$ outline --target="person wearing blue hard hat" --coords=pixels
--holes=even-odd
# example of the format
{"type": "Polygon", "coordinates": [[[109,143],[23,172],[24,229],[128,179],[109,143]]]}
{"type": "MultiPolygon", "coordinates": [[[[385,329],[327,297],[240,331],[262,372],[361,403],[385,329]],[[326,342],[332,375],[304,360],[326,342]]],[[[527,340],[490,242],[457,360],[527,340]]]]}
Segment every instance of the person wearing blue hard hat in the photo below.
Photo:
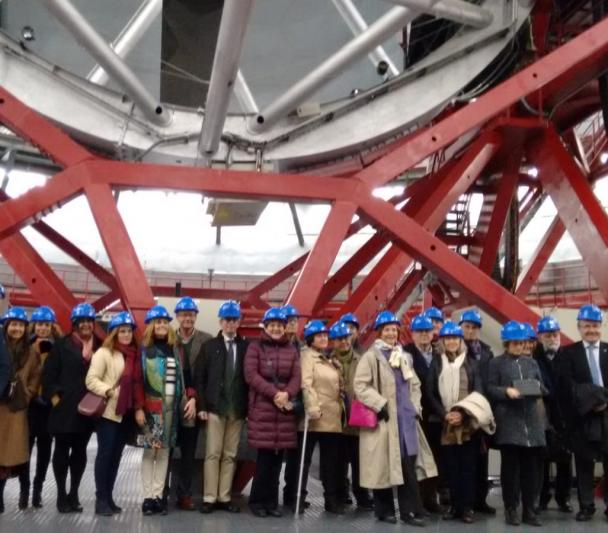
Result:
{"type": "Polygon", "coordinates": [[[526,340],[524,344],[523,355],[528,356],[532,356],[533,353],[536,347],[537,341],[537,337],[536,332],[534,328],[531,324],[527,323],[521,323],[526,332],[526,340]]]}
{"type": "Polygon", "coordinates": [[[204,513],[210,513],[217,509],[235,513],[241,509],[231,501],[231,491],[236,465],[236,458],[242,430],[247,413],[248,391],[243,372],[244,359],[249,343],[238,334],[241,317],[240,304],[232,299],[221,304],[218,313],[220,330],[217,336],[204,344],[195,371],[195,381],[198,394],[198,418],[206,423],[207,431],[204,466],[203,502],[200,511],[204,513]]]}
{"type": "MultiPolygon", "coordinates": [[[[48,430],[48,420],[50,412],[50,406],[43,396],[40,386],[29,403],[28,414],[30,456],[35,446],[36,449],[36,470],[33,482],[32,499],[32,505],[37,508],[42,507],[42,496],[43,486],[51,459],[52,437],[48,430]]],[[[41,373],[45,361],[54,343],[63,336],[57,321],[53,309],[47,306],[40,306],[32,312],[29,325],[29,337],[32,348],[36,354],[39,372],[41,373]]],[[[29,463],[20,473],[20,493],[23,498],[23,503],[27,503],[27,496],[30,486],[30,470],[29,463]]]]}
{"type": "Polygon", "coordinates": [[[501,483],[506,523],[510,525],[519,525],[522,521],[528,525],[541,526],[537,508],[542,479],[543,449],[546,444],[544,416],[538,406],[539,399],[546,392],[538,364],[533,358],[523,355],[525,343],[528,339],[528,334],[523,325],[515,321],[510,321],[503,325],[501,332],[505,353],[491,360],[489,366],[487,394],[493,406],[496,423],[495,445],[501,450],[501,483]],[[523,509],[521,519],[517,510],[521,498],[523,509]]]}
{"type": "MultiPolygon", "coordinates": [[[[359,428],[347,426],[343,428],[340,447],[343,453],[346,463],[343,467],[344,475],[342,483],[343,503],[347,504],[352,503],[349,494],[351,490],[359,510],[368,511],[373,510],[373,501],[369,490],[361,487],[359,480],[359,428]],[[348,477],[348,468],[349,464],[351,469],[351,481],[348,477]]],[[[350,416],[349,408],[355,398],[354,389],[354,378],[360,355],[353,350],[351,330],[344,322],[336,322],[329,328],[329,336],[332,343],[332,355],[340,364],[341,377],[346,397],[346,421],[350,416]]]]}
{"type": "Polygon", "coordinates": [[[426,386],[430,405],[430,413],[442,420],[442,452],[444,460],[442,466],[448,474],[450,493],[450,507],[443,519],[457,519],[467,523],[474,523],[474,509],[476,502],[476,468],[481,447],[481,434],[478,424],[474,425],[471,420],[460,407],[463,403],[471,401],[474,393],[478,394],[473,401],[489,421],[492,417],[492,412],[489,404],[481,394],[483,390],[477,362],[467,356],[467,349],[462,328],[454,322],[447,320],[439,331],[439,344],[441,355],[432,361],[427,378],[426,386]]]}
{"type": "Polygon", "coordinates": [[[572,456],[566,444],[567,440],[566,428],[558,391],[559,377],[559,368],[562,358],[560,347],[560,325],[552,316],[545,316],[539,320],[537,328],[538,342],[533,355],[539,366],[543,380],[548,392],[543,398],[543,402],[548,422],[546,433],[547,446],[545,453],[543,480],[540,496],[539,507],[541,511],[546,510],[552,497],[551,488],[551,464],[555,462],[556,472],[554,481],[555,491],[554,496],[559,509],[563,512],[572,512],[572,507],[570,503],[570,494],[573,480],[572,463],[572,456]]]}
{"type": "MultiPolygon", "coordinates": [[[[0,403],[0,469],[5,474],[0,481],[0,506],[4,511],[4,491],[7,478],[16,475],[21,476],[23,469],[28,468],[29,455],[28,404],[38,389],[40,373],[36,355],[29,345],[27,334],[28,316],[24,309],[20,307],[11,307],[4,316],[3,340],[9,356],[10,374],[9,378],[10,382],[8,392],[0,403]]],[[[29,487],[24,487],[21,482],[21,490],[18,504],[20,509],[25,509],[28,505],[29,487]]]]}
{"type": "Polygon", "coordinates": [[[439,331],[445,320],[445,317],[443,313],[439,308],[432,306],[425,310],[424,313],[433,323],[434,329],[433,333],[435,338],[438,338],[439,331]]]}
{"type": "Polygon", "coordinates": [[[360,344],[359,339],[361,327],[359,320],[353,312],[349,312],[344,314],[340,317],[339,322],[346,324],[348,326],[351,333],[351,340],[354,351],[362,355],[363,350],[360,344]]]}
{"type": "Polygon", "coordinates": [[[72,328],[68,334],[55,342],[45,362],[43,370],[43,395],[51,404],[48,427],[55,440],[55,449],[52,460],[57,488],[57,508],[60,513],[82,512],[79,496],[79,486],[86,468],[87,458],[86,449],[94,427],[94,422],[91,418],[81,415],[78,410],[78,405],[87,393],[85,380],[92,356],[102,343],[94,332],[96,312],[90,303],[79,303],[73,308],[70,316],[72,328]],[[70,473],[70,491],[67,490],[67,478],[70,473]]]}
{"type": "Polygon", "coordinates": [[[605,444],[608,440],[608,433],[605,428],[608,427],[608,396],[605,391],[608,386],[608,343],[602,341],[602,329],[603,313],[596,305],[590,304],[580,307],[577,316],[577,326],[581,340],[561,349],[559,366],[560,382],[559,393],[567,430],[574,455],[577,478],[577,490],[580,509],[576,516],[577,521],[590,521],[595,511],[594,492],[594,470],[596,461],[603,461],[604,473],[604,513],[608,518],[608,452],[605,444]],[[604,428],[601,433],[601,442],[598,442],[597,433],[600,426],[604,428]]]}
{"type": "Polygon", "coordinates": [[[294,402],[300,393],[301,379],[300,357],[297,349],[289,340],[285,333],[287,317],[281,307],[273,307],[266,311],[262,320],[263,330],[259,340],[250,343],[246,352],[244,366],[245,380],[249,386],[248,427],[248,445],[257,449],[256,469],[252,483],[249,499],[249,507],[254,515],[260,517],[279,517],[283,514],[278,508],[278,494],[281,468],[285,450],[297,448],[297,421],[294,409],[294,402]]]}
{"type": "Polygon", "coordinates": [[[304,499],[307,493],[308,472],[315,447],[319,444],[320,452],[320,472],[324,491],[325,509],[329,513],[344,514],[344,498],[342,485],[346,472],[346,459],[340,452],[342,425],[344,414],[344,405],[342,399],[343,388],[339,363],[328,349],[328,329],[321,320],[312,320],[304,327],[304,336],[307,346],[301,353],[302,389],[306,414],[310,420],[306,445],[304,452],[304,468],[300,490],[304,499]]]}
{"type": "Polygon", "coordinates": [[[287,304],[282,307],[282,309],[285,314],[287,319],[286,328],[286,334],[291,342],[299,349],[303,347],[303,343],[299,340],[297,335],[298,331],[298,325],[300,317],[300,313],[292,304],[287,304]]]}
{"type": "MultiPolygon", "coordinates": [[[[478,370],[481,380],[482,390],[485,391],[487,383],[489,361],[494,358],[494,354],[490,346],[480,339],[483,323],[481,315],[476,309],[468,309],[462,313],[459,323],[463,330],[465,342],[467,346],[467,356],[477,362],[478,370]]],[[[480,438],[484,441],[485,446],[481,446],[482,452],[479,453],[476,468],[476,500],[474,509],[477,514],[496,515],[496,509],[487,503],[487,498],[489,491],[488,473],[489,463],[489,455],[487,451],[490,447],[490,438],[483,433],[480,438]]]]}
{"type": "Polygon", "coordinates": [[[171,317],[164,306],[155,305],[147,312],[145,320],[146,328],[143,335],[141,350],[144,398],[144,415],[143,433],[137,441],[144,449],[142,463],[142,476],[144,499],[141,510],[144,515],[159,514],[167,514],[168,509],[165,485],[171,449],[177,445],[178,429],[182,424],[191,425],[196,415],[196,393],[190,368],[190,358],[182,356],[182,349],[174,329],[170,325],[171,317]]]}
{"type": "MultiPolygon", "coordinates": [[[[201,357],[203,345],[213,337],[208,333],[196,328],[196,321],[200,310],[193,298],[186,296],[179,299],[174,308],[175,316],[178,326],[176,330],[177,343],[184,371],[192,373],[201,357]],[[185,364],[185,359],[188,359],[188,364],[185,364]]],[[[192,481],[195,468],[195,457],[198,438],[201,429],[195,418],[185,423],[178,424],[177,445],[180,450],[180,458],[178,469],[171,475],[176,477],[176,487],[177,507],[182,510],[191,511],[196,509],[192,496],[192,481]]],[[[194,375],[184,377],[190,383],[194,383],[194,375]]],[[[169,491],[165,490],[165,498],[169,491]]]]}
{"type": "MultiPolygon", "coordinates": [[[[415,316],[411,321],[410,328],[411,337],[413,342],[404,345],[404,350],[408,359],[421,382],[422,395],[421,402],[423,413],[430,413],[430,404],[428,395],[426,391],[426,382],[432,360],[440,355],[438,349],[433,343],[433,321],[422,313],[415,316]]],[[[439,476],[425,479],[419,481],[419,489],[424,507],[430,514],[441,514],[445,510],[438,501],[438,496],[442,503],[449,503],[449,490],[446,470],[440,466],[442,456],[441,447],[442,420],[433,415],[422,417],[421,425],[427,440],[431,448],[435,461],[439,468],[439,476]]]]}
{"type": "Polygon", "coordinates": [[[355,395],[362,404],[377,413],[378,425],[373,429],[368,429],[360,434],[360,455],[366,459],[361,462],[360,482],[362,486],[373,490],[375,514],[379,521],[396,523],[393,489],[396,485],[401,520],[407,524],[417,526],[425,526],[424,513],[416,478],[432,477],[438,475],[431,451],[418,422],[418,417],[421,413],[421,398],[420,381],[408,362],[399,341],[400,320],[390,311],[382,311],[376,316],[375,326],[377,337],[371,347],[362,357],[357,367],[354,382],[355,395]]]}
{"type": "Polygon", "coordinates": [[[98,446],[94,471],[96,491],[95,514],[101,516],[112,516],[120,512],[121,508],[114,502],[113,493],[123,451],[130,432],[129,420],[133,415],[140,425],[144,425],[145,420],[141,361],[137,342],[134,336],[135,322],[132,315],[125,310],[113,315],[109,323],[108,334],[101,347],[93,354],[85,382],[88,390],[92,393],[108,399],[103,413],[96,423],[96,430],[98,446]]]}

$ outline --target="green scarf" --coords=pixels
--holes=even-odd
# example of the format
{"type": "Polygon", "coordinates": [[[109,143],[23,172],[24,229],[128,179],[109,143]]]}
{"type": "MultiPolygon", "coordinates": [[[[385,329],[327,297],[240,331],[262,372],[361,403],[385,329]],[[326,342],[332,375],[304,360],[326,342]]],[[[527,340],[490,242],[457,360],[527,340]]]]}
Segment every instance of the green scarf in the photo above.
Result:
{"type": "Polygon", "coordinates": [[[338,360],[341,366],[342,375],[345,382],[349,374],[349,368],[353,361],[354,357],[354,352],[351,347],[348,351],[342,352],[335,350],[332,355],[334,357],[338,360]]]}

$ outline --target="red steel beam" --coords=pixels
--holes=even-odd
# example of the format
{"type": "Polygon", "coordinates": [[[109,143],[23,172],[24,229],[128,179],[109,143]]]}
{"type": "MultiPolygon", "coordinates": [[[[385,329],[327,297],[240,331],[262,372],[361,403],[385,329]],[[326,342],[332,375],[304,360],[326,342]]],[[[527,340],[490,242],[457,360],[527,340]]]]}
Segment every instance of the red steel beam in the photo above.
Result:
{"type": "MultiPolygon", "coordinates": [[[[254,287],[249,291],[248,298],[252,304],[259,305],[260,299],[262,295],[268,292],[300,271],[302,267],[308,258],[309,252],[306,253],[294,260],[271,276],[254,287]]],[[[425,179],[421,179],[407,185],[403,192],[392,197],[389,201],[391,204],[396,205],[415,196],[422,190],[425,185],[425,179]]],[[[352,223],[346,235],[346,240],[357,233],[367,225],[367,221],[359,220],[352,223]]],[[[319,299],[328,301],[344,287],[352,278],[351,276],[347,281],[337,288],[337,290],[328,296],[324,288],[319,299]]],[[[335,277],[333,276],[326,282],[326,286],[339,286],[336,282],[331,280],[335,277]]],[[[446,167],[450,167],[451,163],[447,163],[446,167]]]]}
{"type": "Polygon", "coordinates": [[[608,69],[608,17],[564,45],[525,68],[502,83],[479,97],[476,102],[469,104],[396,149],[355,175],[373,188],[385,184],[400,175],[425,158],[450,144],[455,140],[475,128],[479,127],[517,103],[523,98],[542,89],[543,99],[557,101],[589,82],[608,69]]]}
{"type": "Polygon", "coordinates": [[[79,195],[87,178],[86,168],[87,162],[74,165],[58,173],[48,180],[44,186],[32,188],[21,196],[3,202],[0,212],[0,239],[4,238],[30,224],[41,216],[46,214],[79,195]]]}
{"type": "MultiPolygon", "coordinates": [[[[19,100],[0,85],[0,122],[19,136],[38,148],[42,153],[47,155],[62,167],[71,166],[94,157],[89,151],[73,140],[64,132],[19,100]]],[[[39,90],[45,90],[41,86],[39,90]]]]}
{"type": "MultiPolygon", "coordinates": [[[[501,136],[495,132],[484,132],[461,157],[454,166],[434,188],[411,216],[426,229],[434,233],[440,226],[449,210],[459,197],[470,188],[501,145],[501,136]]],[[[339,311],[340,314],[350,311],[354,312],[362,323],[368,322],[383,305],[387,296],[394,290],[396,285],[403,275],[411,266],[413,259],[398,246],[394,244],[370,272],[339,311]]]]}
{"type": "Polygon", "coordinates": [[[608,217],[596,196],[587,178],[563,144],[555,129],[551,128],[546,131],[536,151],[540,177],[544,187],[557,208],[557,213],[577,247],[604,298],[608,298],[608,246],[608,217]]]}
{"type": "Polygon", "coordinates": [[[301,271],[289,297],[288,302],[295,306],[305,316],[312,315],[318,296],[348,231],[357,207],[354,203],[342,201],[335,201],[322,229],[301,271]]]}
{"type": "Polygon", "coordinates": [[[535,323],[540,317],[518,298],[509,292],[466,260],[451,250],[436,237],[407,215],[387,208],[386,203],[370,195],[362,196],[360,209],[363,214],[373,220],[375,225],[383,228],[391,234],[393,239],[407,254],[414,255],[425,267],[466,296],[474,304],[478,306],[500,321],[504,321],[512,319],[535,323]]]}
{"type": "Polygon", "coordinates": [[[487,274],[491,274],[495,264],[505,223],[509,209],[514,197],[516,198],[517,190],[519,167],[521,156],[521,152],[518,157],[516,156],[509,160],[498,189],[494,207],[488,229],[484,240],[482,253],[479,261],[478,268],[487,274]]]}
{"type": "Polygon", "coordinates": [[[131,311],[139,324],[143,324],[145,313],[154,303],[154,297],[136,253],[116,204],[110,185],[96,184],[86,186],[85,192],[89,205],[117,279],[120,297],[125,308],[131,311]]]}
{"type": "Polygon", "coordinates": [[[520,275],[518,284],[515,295],[522,299],[526,298],[534,284],[536,283],[541,273],[559,242],[565,233],[566,228],[558,216],[556,216],[535,250],[530,260],[524,268],[520,275]]]}
{"type": "Polygon", "coordinates": [[[57,275],[24,237],[20,233],[11,236],[0,241],[0,253],[14,271],[28,288],[34,300],[40,305],[52,305],[57,315],[58,322],[64,330],[69,330],[70,324],[70,314],[73,307],[77,302],[69,290],[57,275]]]}
{"type": "MultiPolygon", "coordinates": [[[[353,254],[349,260],[330,277],[325,284],[317,301],[316,311],[323,307],[345,287],[383,248],[389,241],[388,236],[378,233],[369,239],[358,251],[353,254]]],[[[457,161],[451,161],[437,172],[420,179],[410,185],[405,189],[410,191],[409,201],[401,210],[413,216],[419,212],[425,202],[441,184],[444,179],[454,171],[457,161]]],[[[364,221],[360,221],[362,227],[368,224],[364,221]]]]}
{"type": "MultiPolygon", "coordinates": [[[[62,251],[85,268],[110,289],[117,289],[116,280],[112,273],[105,269],[72,243],[43,221],[39,221],[31,225],[34,229],[62,251]]],[[[0,190],[0,201],[4,202],[10,199],[4,190],[0,190]]]]}

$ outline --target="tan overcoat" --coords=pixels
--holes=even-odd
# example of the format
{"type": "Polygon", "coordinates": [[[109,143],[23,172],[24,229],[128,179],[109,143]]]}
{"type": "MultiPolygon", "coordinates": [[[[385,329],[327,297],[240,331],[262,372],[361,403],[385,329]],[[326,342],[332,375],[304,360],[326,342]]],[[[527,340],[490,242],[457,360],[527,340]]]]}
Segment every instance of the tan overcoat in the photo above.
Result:
{"type": "MultiPolygon", "coordinates": [[[[372,346],[362,357],[357,366],[354,382],[354,387],[356,398],[377,413],[387,404],[389,418],[388,422],[381,421],[375,429],[360,429],[360,485],[374,490],[404,484],[402,468],[397,419],[396,386],[393,370],[381,352],[372,346]],[[380,383],[381,394],[378,392],[380,383]]],[[[437,470],[431,450],[418,422],[417,425],[419,451],[416,461],[417,480],[437,476],[437,470]]],[[[409,383],[411,400],[419,416],[421,412],[421,384],[414,371],[409,366],[404,355],[400,360],[402,373],[409,383]]]]}

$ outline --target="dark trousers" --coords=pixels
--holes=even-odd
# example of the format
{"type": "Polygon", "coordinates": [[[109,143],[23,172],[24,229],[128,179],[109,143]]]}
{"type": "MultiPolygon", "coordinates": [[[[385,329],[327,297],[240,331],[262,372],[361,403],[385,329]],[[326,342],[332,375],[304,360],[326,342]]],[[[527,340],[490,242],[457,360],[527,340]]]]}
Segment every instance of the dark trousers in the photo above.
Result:
{"type": "Polygon", "coordinates": [[[548,503],[551,499],[551,464],[555,463],[556,467],[555,484],[555,500],[560,505],[569,502],[573,479],[572,466],[572,458],[570,457],[568,461],[555,461],[545,458],[543,472],[543,480],[540,497],[541,503],[548,503]]]}
{"type": "MultiPolygon", "coordinates": [[[[297,436],[298,440],[298,447],[296,448],[285,450],[285,466],[284,477],[283,500],[283,505],[288,506],[293,506],[296,504],[297,492],[297,486],[299,474],[300,457],[302,452],[303,436],[303,432],[298,432],[297,436]]],[[[304,491],[303,492],[302,496],[304,500],[306,495],[304,491]]]]}
{"type": "MultiPolygon", "coordinates": [[[[484,507],[489,491],[488,473],[489,469],[489,453],[486,446],[484,445],[482,440],[479,445],[478,451],[476,457],[475,482],[475,507],[484,507]]],[[[481,439],[485,439],[485,436],[481,436],[481,439]]]]}
{"type": "Polygon", "coordinates": [[[97,430],[98,449],[94,468],[96,491],[96,497],[98,501],[109,503],[114,501],[112,495],[122,455],[126,443],[127,433],[125,420],[121,423],[102,418],[97,423],[97,430]]]}
{"type": "Polygon", "coordinates": [[[86,448],[91,436],[91,432],[85,432],[81,433],[59,433],[55,435],[55,448],[52,460],[53,468],[57,486],[57,492],[58,498],[65,498],[67,494],[67,476],[69,470],[70,476],[70,489],[69,493],[71,497],[77,498],[79,486],[86,467],[87,459],[86,448]]]}
{"type": "MultiPolygon", "coordinates": [[[[34,402],[30,406],[28,410],[29,444],[29,452],[30,458],[35,445],[37,447],[36,466],[34,481],[34,492],[41,492],[51,458],[52,437],[48,430],[48,421],[49,409],[47,406],[34,402]]],[[[20,472],[19,479],[21,492],[25,493],[29,492],[30,482],[30,466],[29,461],[20,472]]]]}
{"type": "Polygon", "coordinates": [[[533,513],[537,503],[540,491],[542,470],[542,448],[506,445],[501,447],[501,483],[503,500],[505,509],[513,510],[517,508],[521,497],[524,513],[533,513]]]}
{"type": "MultiPolygon", "coordinates": [[[[416,456],[407,456],[402,459],[402,468],[404,484],[397,486],[397,496],[400,515],[404,517],[411,513],[419,514],[423,512],[422,504],[416,479],[416,470],[415,468],[416,456]]],[[[383,489],[373,489],[374,509],[375,515],[378,517],[395,516],[395,510],[393,492],[393,487],[383,489]]]]}
{"type": "MultiPolygon", "coordinates": [[[[594,497],[594,469],[595,461],[587,454],[577,454],[575,456],[575,462],[577,477],[577,488],[580,510],[595,510],[594,497]]],[[[606,508],[608,509],[608,454],[603,453],[602,458],[604,477],[604,500],[606,508]]]]}
{"type": "Polygon", "coordinates": [[[273,450],[259,449],[257,454],[256,469],[253,479],[249,499],[249,505],[251,509],[258,510],[262,509],[269,510],[276,510],[278,506],[278,492],[283,456],[283,450],[273,450]]]}
{"type": "Polygon", "coordinates": [[[424,505],[431,509],[437,505],[437,488],[447,488],[449,485],[447,470],[444,461],[444,456],[441,443],[442,426],[442,422],[433,422],[423,421],[422,426],[427,441],[431,449],[438,472],[438,477],[424,479],[419,482],[419,491],[424,505]]]}
{"type": "Polygon", "coordinates": [[[359,443],[359,439],[358,435],[348,435],[342,434],[340,438],[338,461],[346,461],[345,465],[339,466],[344,472],[342,485],[340,488],[340,493],[342,501],[347,500],[349,493],[349,485],[352,490],[353,495],[357,503],[363,503],[371,501],[371,495],[369,490],[360,486],[359,443]],[[348,474],[348,468],[349,464],[351,471],[351,478],[349,484],[348,474]]]}
{"type": "Polygon", "coordinates": [[[319,432],[308,432],[306,446],[304,453],[304,466],[302,480],[302,484],[300,488],[302,501],[304,501],[307,495],[307,485],[309,470],[314,450],[318,442],[320,450],[320,459],[319,470],[324,492],[325,504],[335,504],[342,503],[344,497],[342,493],[344,476],[346,476],[346,456],[340,454],[341,434],[337,433],[319,432]]]}
{"type": "Polygon", "coordinates": [[[479,453],[479,439],[474,436],[471,440],[462,444],[448,445],[443,446],[444,463],[447,468],[451,505],[455,512],[461,514],[466,511],[472,510],[475,504],[476,494],[476,472],[477,460],[479,453]]]}
{"type": "Polygon", "coordinates": [[[180,460],[178,472],[178,480],[176,490],[178,498],[187,497],[191,497],[192,493],[191,490],[195,461],[195,457],[198,438],[200,430],[200,426],[190,427],[185,427],[180,424],[178,428],[177,444],[180,449],[180,460]]]}

